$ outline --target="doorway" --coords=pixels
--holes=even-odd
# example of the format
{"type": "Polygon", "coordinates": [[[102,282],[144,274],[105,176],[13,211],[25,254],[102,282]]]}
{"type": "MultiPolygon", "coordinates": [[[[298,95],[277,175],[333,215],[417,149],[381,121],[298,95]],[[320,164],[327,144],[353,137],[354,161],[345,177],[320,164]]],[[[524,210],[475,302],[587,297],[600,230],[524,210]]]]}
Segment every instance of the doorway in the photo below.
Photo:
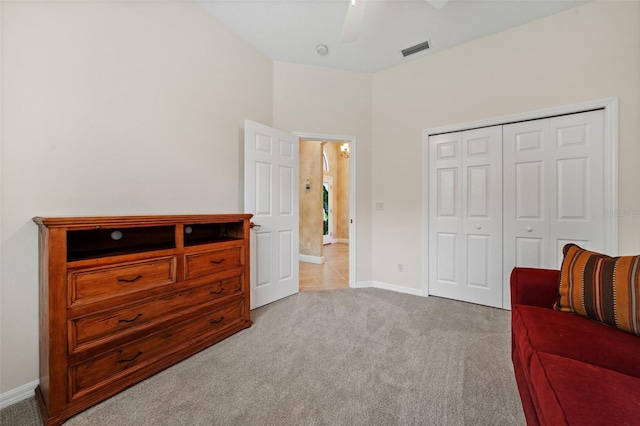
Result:
{"type": "Polygon", "coordinates": [[[333,188],[333,178],[330,176],[324,176],[323,179],[322,197],[323,215],[323,246],[334,243],[335,228],[333,202],[334,195],[333,188]]]}
{"type": "Polygon", "coordinates": [[[355,138],[348,136],[341,136],[317,134],[298,134],[300,142],[300,291],[355,287],[356,277],[356,268],[355,183],[355,138]]]}
{"type": "Polygon", "coordinates": [[[317,264],[301,261],[299,267],[300,274],[299,283],[299,290],[302,292],[307,291],[330,290],[349,288],[348,278],[349,276],[349,267],[348,263],[349,251],[349,245],[344,243],[329,244],[324,246],[324,264],[317,264]]]}

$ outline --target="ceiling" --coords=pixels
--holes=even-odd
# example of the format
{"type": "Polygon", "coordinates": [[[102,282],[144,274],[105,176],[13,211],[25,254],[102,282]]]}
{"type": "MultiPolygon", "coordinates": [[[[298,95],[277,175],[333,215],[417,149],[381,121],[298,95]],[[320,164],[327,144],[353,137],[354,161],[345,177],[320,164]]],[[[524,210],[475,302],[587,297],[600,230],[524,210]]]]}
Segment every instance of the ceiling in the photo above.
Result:
{"type": "Polygon", "coordinates": [[[352,5],[349,0],[199,0],[200,4],[220,21],[268,57],[277,61],[326,67],[370,73],[379,71],[495,33],[586,3],[587,0],[451,0],[440,10],[425,0],[355,0],[359,2],[367,1],[357,40],[351,43],[340,43],[347,10],[352,5]],[[425,41],[430,40],[431,49],[403,58],[401,50],[425,41]],[[327,45],[329,52],[326,56],[320,56],[315,49],[319,44],[327,45]]]}

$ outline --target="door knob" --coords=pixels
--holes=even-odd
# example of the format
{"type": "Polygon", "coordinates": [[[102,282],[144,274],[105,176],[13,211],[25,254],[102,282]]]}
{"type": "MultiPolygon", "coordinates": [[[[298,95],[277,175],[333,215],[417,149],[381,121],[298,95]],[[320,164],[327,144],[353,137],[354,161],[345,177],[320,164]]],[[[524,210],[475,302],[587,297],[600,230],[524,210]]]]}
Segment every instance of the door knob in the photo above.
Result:
{"type": "Polygon", "coordinates": [[[261,225],[253,223],[254,222],[250,222],[250,227],[251,229],[256,228],[260,228],[261,226],[261,225]]]}

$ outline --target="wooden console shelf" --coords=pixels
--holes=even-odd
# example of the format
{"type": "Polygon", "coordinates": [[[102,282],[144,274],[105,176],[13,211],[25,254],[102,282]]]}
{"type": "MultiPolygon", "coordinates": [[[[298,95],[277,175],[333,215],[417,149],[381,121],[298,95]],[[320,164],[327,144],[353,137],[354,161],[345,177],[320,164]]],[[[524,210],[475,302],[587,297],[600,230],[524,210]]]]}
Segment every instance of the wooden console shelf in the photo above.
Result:
{"type": "Polygon", "coordinates": [[[46,426],[60,425],[71,417],[134,384],[251,325],[249,279],[249,214],[223,215],[138,216],[65,218],[33,218],[39,227],[40,277],[40,382],[35,394],[46,426]]]}

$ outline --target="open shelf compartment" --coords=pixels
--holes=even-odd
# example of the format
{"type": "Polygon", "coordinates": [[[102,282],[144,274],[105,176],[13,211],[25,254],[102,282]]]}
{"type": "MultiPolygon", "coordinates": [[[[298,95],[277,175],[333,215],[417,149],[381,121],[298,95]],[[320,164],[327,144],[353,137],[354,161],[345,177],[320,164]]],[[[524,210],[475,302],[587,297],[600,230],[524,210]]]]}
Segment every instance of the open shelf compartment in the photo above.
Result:
{"type": "Polygon", "coordinates": [[[83,260],[111,256],[142,252],[176,248],[175,237],[175,225],[169,226],[136,227],[126,228],[99,228],[87,230],[67,230],[67,261],[83,260]]]}
{"type": "Polygon", "coordinates": [[[240,240],[244,239],[243,222],[221,222],[219,223],[203,223],[185,224],[183,229],[184,235],[184,247],[227,241],[240,240]]]}

